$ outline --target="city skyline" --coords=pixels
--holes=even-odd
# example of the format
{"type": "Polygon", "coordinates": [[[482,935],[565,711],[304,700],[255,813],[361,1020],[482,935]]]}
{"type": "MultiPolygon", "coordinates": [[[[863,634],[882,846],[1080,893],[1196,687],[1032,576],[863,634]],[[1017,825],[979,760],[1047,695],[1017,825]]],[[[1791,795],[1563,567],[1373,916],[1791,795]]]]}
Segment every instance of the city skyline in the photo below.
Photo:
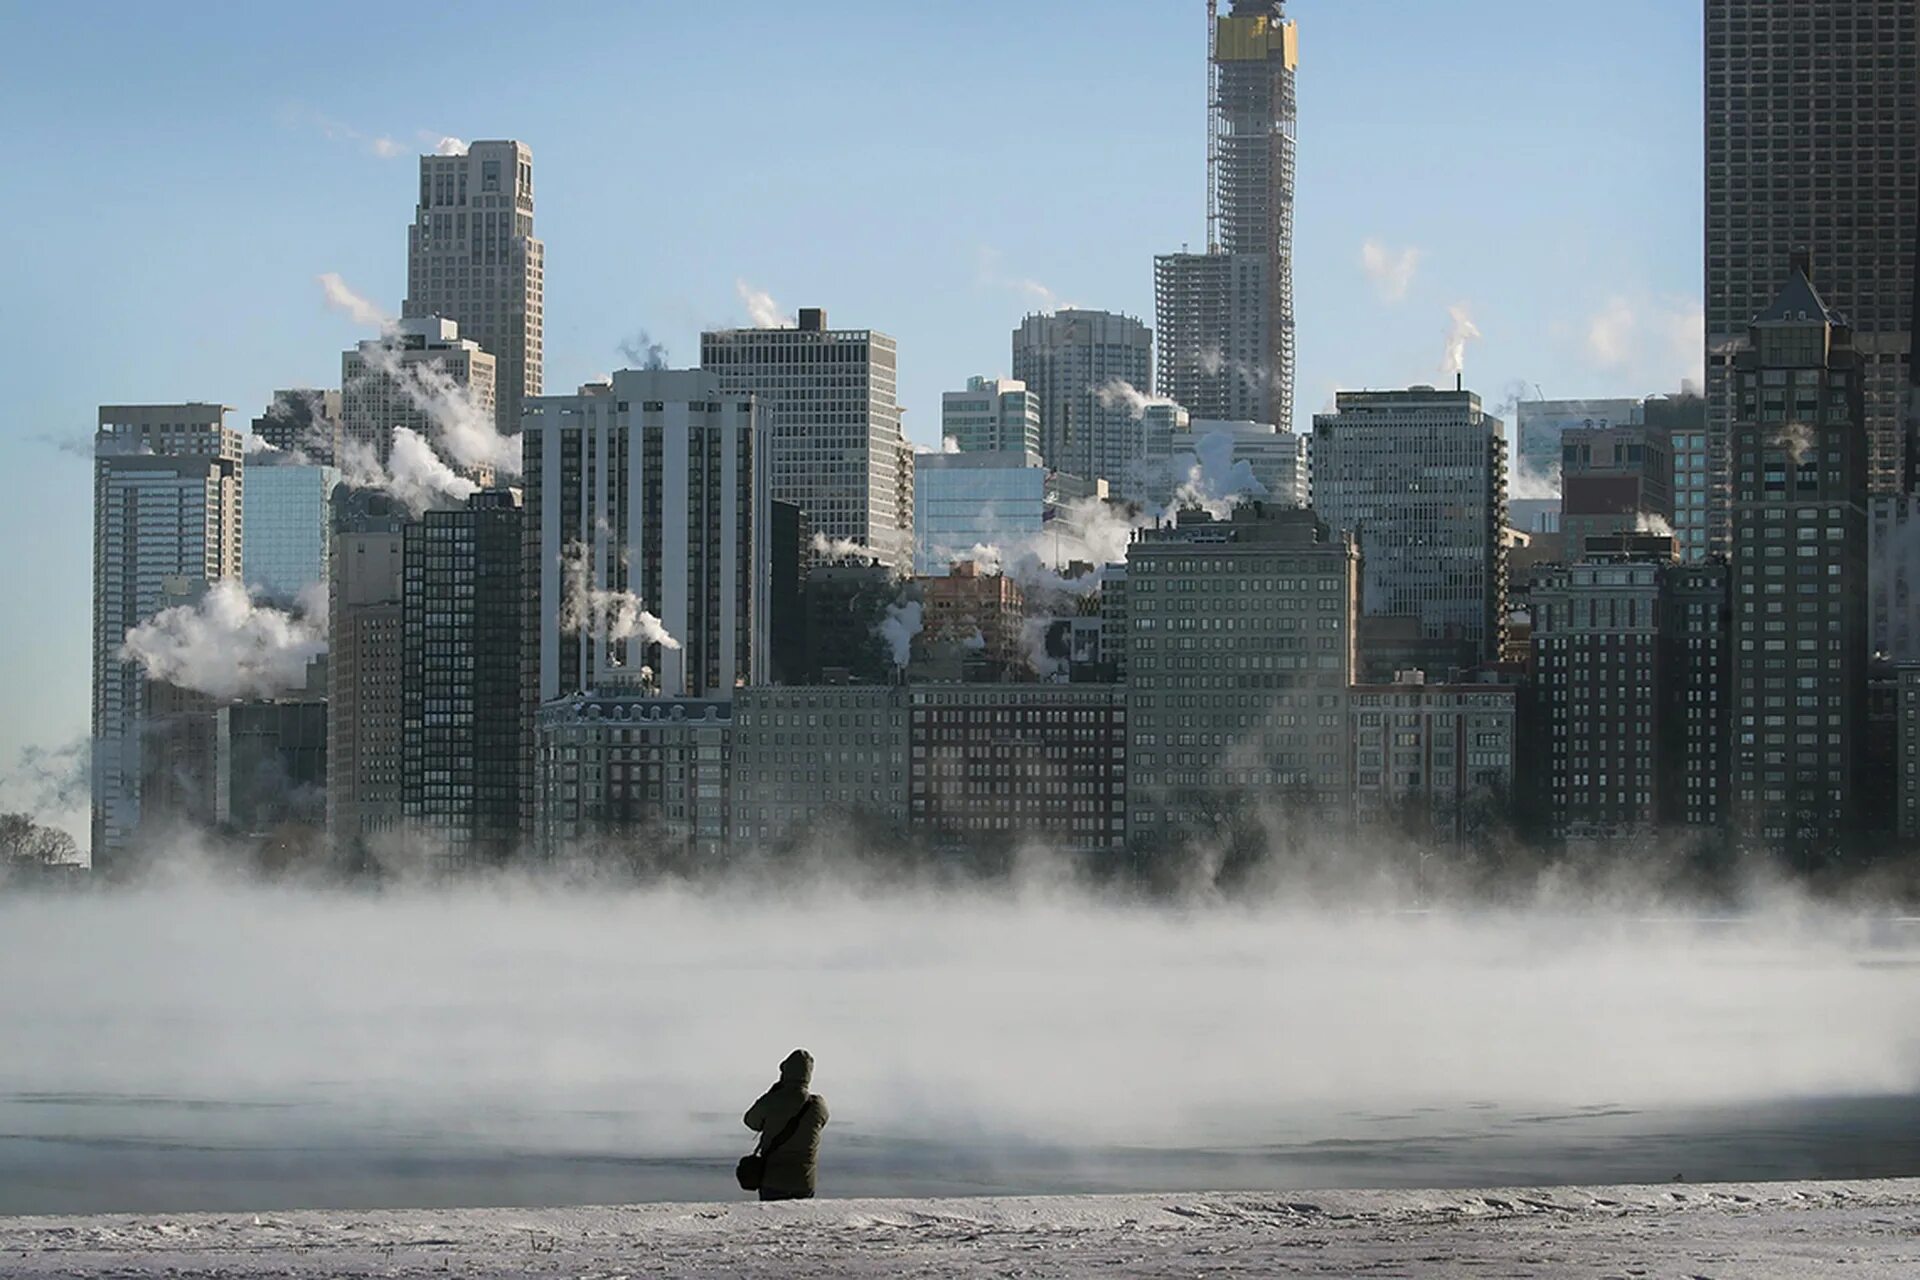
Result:
{"type": "MultiPolygon", "coordinates": [[[[28,307],[3,323],[24,370],[23,423],[0,444],[6,463],[43,468],[50,479],[4,517],[16,541],[31,527],[51,553],[27,567],[25,591],[45,604],[46,628],[20,628],[5,653],[13,720],[0,739],[0,767],[11,775],[22,747],[59,748],[83,732],[85,473],[45,439],[79,445],[98,403],[218,399],[251,417],[283,386],[328,384],[339,351],[370,334],[322,308],[313,276],[333,270],[394,315],[405,295],[405,225],[418,192],[415,155],[434,150],[441,130],[526,141],[540,158],[542,238],[553,251],[546,385],[560,391],[628,362],[617,349],[646,329],[680,367],[695,365],[698,330],[753,319],[748,295],[770,294],[788,316],[803,302],[899,337],[907,435],[933,445],[940,394],[971,373],[1008,373],[1004,335],[1023,315],[1053,302],[1152,316],[1152,255],[1198,237],[1204,170],[1204,21],[1193,7],[1123,6],[1113,29],[1138,33],[1137,44],[1091,56],[1065,21],[1045,16],[1001,76],[1024,77],[1066,102],[1089,84],[1124,74],[1139,96],[1137,125],[1059,160],[1016,206],[999,196],[925,228],[920,194],[894,182],[882,201],[821,187],[807,149],[754,178],[717,180],[712,197],[661,221],[594,223],[608,197],[606,166],[588,153],[636,116],[607,119],[529,89],[492,99],[461,89],[422,122],[386,120],[354,86],[291,73],[256,86],[265,109],[240,122],[196,92],[132,125],[108,103],[76,107],[60,129],[29,128],[27,178],[39,207],[89,202],[92,174],[56,154],[91,151],[107,126],[191,133],[180,160],[235,194],[183,222],[188,181],[139,152],[127,177],[144,179],[148,213],[83,255],[76,234],[47,225],[24,277],[28,307]],[[802,251],[765,199],[751,200],[779,172],[825,214],[880,210],[880,231],[854,217],[845,238],[802,251]],[[76,323],[79,296],[127,340],[124,359],[82,375],[47,339],[76,323]],[[92,274],[117,263],[121,273],[107,293],[92,274]],[[1124,199],[1127,216],[1102,220],[1089,214],[1124,199]]],[[[1338,389],[1440,381],[1449,307],[1465,302],[1485,337],[1467,350],[1468,382],[1496,409],[1514,382],[1539,382],[1550,396],[1670,391],[1691,363],[1666,331],[1683,329],[1699,293],[1697,141],[1660,128],[1662,115],[1699,110],[1698,17],[1647,5],[1629,48],[1670,97],[1617,104],[1602,124],[1585,109],[1543,110],[1516,127],[1498,99],[1459,102],[1451,128],[1408,137],[1418,98],[1460,93],[1429,61],[1436,39],[1501,49],[1516,92],[1543,94],[1558,81],[1524,58],[1601,57],[1586,30],[1503,3],[1448,17],[1298,2],[1288,10],[1302,25],[1297,427],[1338,389]],[[1382,210],[1350,159],[1364,146],[1400,171],[1458,193],[1431,208],[1382,210]],[[1499,207],[1473,195],[1511,172],[1498,165],[1531,147],[1543,162],[1513,181],[1536,198],[1499,207]],[[1574,149],[1587,155],[1544,189],[1531,171],[1574,149]],[[1572,288],[1517,283],[1552,264],[1578,283],[1572,288]],[[1490,218],[1526,228],[1490,253],[1490,218]],[[1363,80],[1386,67],[1405,79],[1390,88],[1363,80]],[[1568,193],[1597,183],[1608,201],[1568,193]]],[[[858,154],[899,161],[903,178],[1014,131],[985,99],[948,119],[921,87],[886,138],[917,126],[916,147],[858,154]]],[[[44,77],[79,51],[56,17],[11,18],[48,53],[10,89],[57,103],[63,92],[44,77]]],[[[857,33],[855,44],[915,30],[929,48],[962,23],[958,17],[889,15],[857,33]]],[[[134,14],[95,52],[111,66],[128,62],[159,34],[134,14]]],[[[191,14],[165,40],[207,39],[230,52],[298,24],[286,17],[263,33],[210,32],[191,14]]],[[[700,23],[671,14],[638,33],[656,44],[698,48],[700,23]]],[[[898,69],[822,98],[823,110],[887,90],[898,69]]],[[[576,36],[587,16],[569,15],[529,37],[537,42],[576,36]]],[[[662,165],[679,163],[686,143],[670,130],[651,137],[662,165]]],[[[743,119],[775,100],[777,82],[727,110],[743,119]]],[[[968,16],[982,26],[1009,12],[983,5],[968,16]]],[[[777,29],[790,25],[769,6],[753,16],[777,29]]],[[[396,44],[417,29],[405,20],[392,28],[396,44]]]]}

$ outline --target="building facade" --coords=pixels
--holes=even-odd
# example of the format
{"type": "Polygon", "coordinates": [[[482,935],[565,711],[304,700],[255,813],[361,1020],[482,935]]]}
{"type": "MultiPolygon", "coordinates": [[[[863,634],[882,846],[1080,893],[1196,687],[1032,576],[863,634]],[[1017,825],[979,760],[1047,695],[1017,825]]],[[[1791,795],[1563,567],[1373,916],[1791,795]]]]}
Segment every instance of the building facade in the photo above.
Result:
{"type": "Polygon", "coordinates": [[[544,245],[533,236],[534,200],[531,149],[521,142],[474,141],[461,153],[420,156],[420,196],[408,237],[408,290],[401,314],[405,319],[444,317],[484,351],[497,369],[493,398],[486,403],[502,436],[518,432],[523,398],[543,393],[544,245]]]}
{"type": "Polygon", "coordinates": [[[1298,62],[1297,27],[1285,17],[1283,0],[1232,0],[1229,14],[1217,17],[1210,33],[1207,252],[1160,255],[1155,262],[1156,320],[1161,336],[1159,367],[1162,390],[1198,416],[1292,426],[1295,353],[1291,263],[1297,139],[1296,83],[1298,62]]]}
{"type": "Polygon", "coordinates": [[[1727,822],[1732,688],[1731,666],[1733,645],[1729,565],[1722,559],[1668,566],[1664,571],[1662,606],[1663,679],[1658,695],[1665,722],[1662,733],[1664,822],[1719,832],[1727,822]]]}
{"type": "Polygon", "coordinates": [[[549,861],[569,861],[707,865],[725,852],[729,828],[729,771],[733,706],[730,700],[662,698],[641,687],[615,687],[607,690],[571,694],[541,706],[537,717],[535,775],[536,848],[549,861]]]}
{"type": "Polygon", "coordinates": [[[971,376],[964,391],[943,393],[941,428],[943,444],[961,453],[988,452],[1036,454],[1041,450],[1039,398],[1019,380],[971,376]]]}
{"type": "Polygon", "coordinates": [[[142,820],[141,723],[146,710],[146,681],[138,663],[121,655],[127,632],[169,607],[193,603],[211,582],[240,576],[242,551],[242,437],[225,426],[226,407],[212,404],[100,406],[95,440],[92,632],[92,791],[91,848],[94,869],[111,875],[125,869],[142,820]]]}
{"type": "MultiPolygon", "coordinates": [[[[434,316],[404,320],[379,338],[363,341],[342,356],[342,467],[351,473],[357,457],[370,457],[384,465],[391,459],[395,429],[404,427],[431,444],[439,444],[441,433],[434,416],[445,411],[438,403],[449,395],[464,397],[475,413],[497,417],[497,383],[495,358],[471,338],[462,337],[455,321],[434,316]]],[[[491,465],[468,465],[461,469],[479,485],[492,483],[491,465]]]]}
{"type": "Polygon", "coordinates": [[[523,684],[524,574],[523,511],[517,490],[482,490],[457,509],[430,511],[406,526],[404,537],[403,664],[401,687],[401,809],[408,835],[435,870],[456,871],[503,862],[521,848],[527,813],[533,740],[523,684]]]}
{"type": "Polygon", "coordinates": [[[1920,5],[1911,0],[1707,0],[1705,7],[1705,293],[1712,549],[1727,550],[1736,462],[1729,444],[1739,406],[1740,378],[1735,366],[1752,320],[1767,308],[1797,252],[1817,245],[1822,298],[1852,326],[1868,444],[1867,483],[1870,492],[1900,492],[1913,488],[1912,451],[1903,409],[1913,301],[1916,224],[1920,224],[1920,5]]]}
{"type": "Polygon", "coordinates": [[[1252,504],[1237,506],[1229,520],[1215,520],[1198,510],[1182,511],[1177,523],[1140,531],[1128,554],[1125,594],[1129,841],[1150,850],[1214,828],[1259,802],[1345,806],[1350,782],[1345,745],[1347,688],[1353,680],[1360,558],[1352,537],[1333,533],[1309,511],[1252,504]]]}
{"type": "Polygon", "coordinates": [[[401,779],[402,678],[405,665],[403,611],[406,507],[384,492],[341,486],[334,491],[328,584],[329,619],[326,826],[334,858],[350,869],[365,864],[369,842],[377,833],[399,827],[402,816],[401,779]]]}
{"type": "Polygon", "coordinates": [[[1314,416],[1312,508],[1333,527],[1356,534],[1365,563],[1362,610],[1369,616],[1417,617],[1425,638],[1456,641],[1465,664],[1499,655],[1506,621],[1506,565],[1502,532],[1507,526],[1506,444],[1500,420],[1484,413],[1476,393],[1416,387],[1403,391],[1339,392],[1334,413],[1314,416]]]}
{"type": "Polygon", "coordinates": [[[839,826],[880,836],[897,836],[907,831],[909,810],[909,723],[907,693],[902,685],[844,685],[826,686],[750,687],[735,694],[730,798],[731,832],[736,846],[770,848],[786,846],[839,826]]]}
{"type": "Polygon", "coordinates": [[[1350,690],[1347,729],[1355,822],[1361,826],[1395,825],[1421,839],[1456,848],[1486,833],[1509,812],[1514,785],[1518,690],[1513,686],[1428,684],[1415,673],[1404,673],[1401,679],[1389,685],[1356,685],[1350,690]]]}
{"type": "Polygon", "coordinates": [[[1560,531],[1575,556],[1583,555],[1589,537],[1638,532],[1673,533],[1672,456],[1667,433],[1642,427],[1628,426],[1605,428],[1571,428],[1562,434],[1562,511],[1560,531]]]}
{"type": "Polygon", "coordinates": [[[1063,309],[1055,313],[1028,315],[1012,335],[1013,378],[1023,382],[1038,399],[1042,455],[1049,468],[1122,487],[1134,455],[1139,417],[1119,383],[1147,396],[1153,391],[1152,331],[1137,319],[1105,311],[1063,309]]]}
{"type": "Polygon", "coordinates": [[[537,592],[528,654],[538,662],[537,696],[541,703],[649,671],[661,695],[675,698],[726,697],[735,686],[765,681],[768,660],[772,530],[767,422],[754,395],[724,390],[717,374],[697,370],[624,370],[573,395],[529,399],[522,435],[528,578],[537,592]],[[658,628],[645,625],[642,612],[658,620],[658,628]]]}
{"type": "Polygon", "coordinates": [[[1799,865],[1815,865],[1845,851],[1865,805],[1856,790],[1867,694],[1867,480],[1871,438],[1865,425],[1871,355],[1854,351],[1848,326],[1829,310],[1812,284],[1804,257],[1772,304],[1756,316],[1731,371],[1737,398],[1730,434],[1733,477],[1734,748],[1731,763],[1735,824],[1748,844],[1781,852],[1799,865]]]}
{"type": "Polygon", "coordinates": [[[1869,646],[1873,656],[1897,663],[1920,662],[1920,494],[1875,494],[1869,496],[1869,646]]]}
{"type": "Polygon", "coordinates": [[[252,421],[252,434],[274,450],[302,455],[308,462],[320,465],[334,465],[339,457],[342,411],[341,392],[333,389],[295,388],[275,391],[267,411],[252,421]]]}
{"type": "Polygon", "coordinates": [[[1549,575],[1532,589],[1532,628],[1543,741],[1549,827],[1554,838],[1581,841],[1629,841],[1650,836],[1673,803],[1666,791],[1680,781],[1665,766],[1663,722],[1674,709],[1665,702],[1666,650],[1661,636],[1663,573],[1674,552],[1671,538],[1648,538],[1644,550],[1627,542],[1617,554],[1595,551],[1549,575]]]}
{"type": "Polygon", "coordinates": [[[770,445],[771,499],[799,505],[816,535],[860,543],[884,564],[904,571],[912,561],[914,454],[903,434],[897,395],[897,346],[893,338],[873,330],[829,330],[823,310],[803,309],[796,328],[744,329],[702,333],[702,369],[717,376],[724,391],[752,393],[766,418],[770,445]]]}
{"type": "Polygon", "coordinates": [[[907,696],[911,709],[910,820],[936,845],[1003,847],[1034,839],[1055,850],[1117,854],[1126,848],[1127,756],[1127,702],[1124,690],[1110,684],[913,685],[907,696]]]}
{"type": "Polygon", "coordinates": [[[1517,400],[1515,407],[1515,488],[1559,490],[1562,434],[1569,429],[1603,430],[1637,423],[1640,419],[1640,401],[1629,398],[1605,398],[1601,399],[1517,400]]]}
{"type": "Polygon", "coordinates": [[[292,603],[308,588],[325,586],[330,558],[333,492],[340,482],[340,473],[331,466],[283,461],[281,454],[255,454],[246,466],[242,537],[244,580],[255,596],[284,605],[292,603]]]}

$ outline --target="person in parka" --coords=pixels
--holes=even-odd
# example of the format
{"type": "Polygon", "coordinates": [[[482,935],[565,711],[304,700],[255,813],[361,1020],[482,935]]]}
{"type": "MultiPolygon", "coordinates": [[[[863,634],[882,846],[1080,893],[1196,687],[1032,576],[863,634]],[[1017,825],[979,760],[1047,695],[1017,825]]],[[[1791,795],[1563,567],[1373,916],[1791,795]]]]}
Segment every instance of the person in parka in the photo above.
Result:
{"type": "Polygon", "coordinates": [[[826,1100],[809,1091],[814,1064],[812,1054],[797,1048],[780,1064],[780,1079],[747,1110],[743,1120],[747,1128],[761,1133],[765,1166],[758,1198],[764,1201],[813,1198],[815,1192],[820,1134],[829,1120],[826,1100]],[[800,1119],[792,1134],[768,1153],[764,1147],[780,1135],[797,1115],[800,1119]]]}

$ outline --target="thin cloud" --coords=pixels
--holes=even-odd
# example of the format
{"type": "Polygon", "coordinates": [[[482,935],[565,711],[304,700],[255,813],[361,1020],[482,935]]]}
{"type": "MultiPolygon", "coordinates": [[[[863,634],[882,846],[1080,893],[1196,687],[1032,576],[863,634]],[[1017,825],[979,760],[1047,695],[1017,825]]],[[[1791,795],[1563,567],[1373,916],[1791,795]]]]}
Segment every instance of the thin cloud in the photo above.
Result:
{"type": "Polygon", "coordinates": [[[1404,301],[1415,275],[1423,252],[1416,247],[1408,246],[1396,250],[1375,239],[1368,239],[1361,248],[1361,264],[1382,299],[1389,302],[1404,301]]]}

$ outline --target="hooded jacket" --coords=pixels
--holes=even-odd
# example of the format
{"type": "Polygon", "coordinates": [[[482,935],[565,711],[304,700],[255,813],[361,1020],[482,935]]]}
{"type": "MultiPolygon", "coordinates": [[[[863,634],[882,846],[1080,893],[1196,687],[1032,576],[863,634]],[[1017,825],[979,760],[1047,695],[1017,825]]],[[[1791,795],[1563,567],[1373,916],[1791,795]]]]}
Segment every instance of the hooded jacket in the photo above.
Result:
{"type": "Polygon", "coordinates": [[[814,1060],[808,1052],[797,1049],[780,1064],[780,1079],[747,1110],[743,1121],[748,1128],[762,1134],[763,1143],[779,1135],[803,1106],[808,1109],[792,1136],[767,1156],[762,1184],[765,1190],[791,1194],[810,1194],[815,1190],[819,1138],[829,1118],[825,1100],[809,1092],[814,1060]]]}

